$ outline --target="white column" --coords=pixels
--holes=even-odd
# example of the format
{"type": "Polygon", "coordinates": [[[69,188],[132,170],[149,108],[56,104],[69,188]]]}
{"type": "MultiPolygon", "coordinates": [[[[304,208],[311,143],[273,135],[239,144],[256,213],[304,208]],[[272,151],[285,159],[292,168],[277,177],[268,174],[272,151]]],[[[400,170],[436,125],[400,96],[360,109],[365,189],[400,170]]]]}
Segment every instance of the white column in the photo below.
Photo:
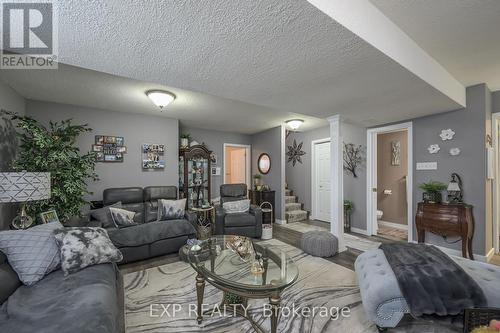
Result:
{"type": "Polygon", "coordinates": [[[339,246],[339,253],[346,250],[344,239],[343,218],[344,220],[343,189],[343,142],[341,130],[341,120],[340,115],[336,115],[328,118],[330,125],[331,151],[331,229],[331,233],[338,238],[339,246]]]}

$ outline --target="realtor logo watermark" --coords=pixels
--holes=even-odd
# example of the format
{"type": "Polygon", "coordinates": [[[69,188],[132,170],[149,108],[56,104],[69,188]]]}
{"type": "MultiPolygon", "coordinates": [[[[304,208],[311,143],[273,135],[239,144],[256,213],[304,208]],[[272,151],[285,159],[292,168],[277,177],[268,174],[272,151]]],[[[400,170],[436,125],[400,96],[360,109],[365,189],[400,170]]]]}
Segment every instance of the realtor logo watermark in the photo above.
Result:
{"type": "Polygon", "coordinates": [[[57,7],[55,1],[50,0],[12,1],[0,0],[2,12],[1,15],[2,38],[1,43],[2,47],[1,54],[0,68],[5,69],[57,69],[57,52],[58,48],[57,29],[57,7]]]}

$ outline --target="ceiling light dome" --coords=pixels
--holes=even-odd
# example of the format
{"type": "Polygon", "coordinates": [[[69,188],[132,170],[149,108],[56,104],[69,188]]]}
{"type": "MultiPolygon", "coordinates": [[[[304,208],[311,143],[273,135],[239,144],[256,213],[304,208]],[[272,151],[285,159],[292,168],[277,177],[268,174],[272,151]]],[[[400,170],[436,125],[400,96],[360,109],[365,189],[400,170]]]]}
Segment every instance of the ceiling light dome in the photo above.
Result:
{"type": "Polygon", "coordinates": [[[171,103],[176,97],[174,94],[167,91],[157,90],[151,90],[146,92],[146,94],[156,106],[160,107],[161,109],[165,107],[171,103]]]}
{"type": "Polygon", "coordinates": [[[294,130],[294,131],[299,129],[300,127],[304,122],[302,119],[294,119],[286,121],[286,123],[290,128],[290,129],[294,130]]]}

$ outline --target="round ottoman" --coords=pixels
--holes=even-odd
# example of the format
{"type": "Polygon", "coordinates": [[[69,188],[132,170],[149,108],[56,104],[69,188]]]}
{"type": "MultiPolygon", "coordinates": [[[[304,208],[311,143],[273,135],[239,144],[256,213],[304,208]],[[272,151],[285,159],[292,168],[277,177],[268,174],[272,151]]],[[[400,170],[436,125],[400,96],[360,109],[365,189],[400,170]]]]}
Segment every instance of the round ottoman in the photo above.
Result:
{"type": "Polygon", "coordinates": [[[330,257],[336,254],[338,250],[338,239],[334,235],[327,231],[309,231],[302,235],[301,243],[301,247],[303,251],[314,256],[323,257],[330,257]]]}

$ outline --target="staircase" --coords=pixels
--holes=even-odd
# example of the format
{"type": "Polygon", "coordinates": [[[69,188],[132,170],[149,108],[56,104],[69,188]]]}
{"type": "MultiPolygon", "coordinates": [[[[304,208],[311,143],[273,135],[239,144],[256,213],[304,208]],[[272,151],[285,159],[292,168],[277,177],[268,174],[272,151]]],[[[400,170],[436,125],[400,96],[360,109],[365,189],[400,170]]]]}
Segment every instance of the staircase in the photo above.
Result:
{"type": "Polygon", "coordinates": [[[294,195],[292,190],[285,188],[285,216],[287,223],[299,222],[301,221],[308,220],[309,216],[309,212],[304,210],[303,209],[303,203],[298,203],[298,197],[294,195]]]}

